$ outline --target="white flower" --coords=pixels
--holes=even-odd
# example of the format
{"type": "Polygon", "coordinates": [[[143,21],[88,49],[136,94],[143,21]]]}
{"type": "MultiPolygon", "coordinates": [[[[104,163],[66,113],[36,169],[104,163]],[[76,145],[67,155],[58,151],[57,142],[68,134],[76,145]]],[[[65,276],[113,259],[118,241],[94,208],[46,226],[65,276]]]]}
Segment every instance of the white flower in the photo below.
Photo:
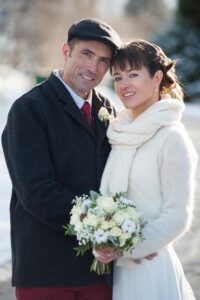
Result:
{"type": "Polygon", "coordinates": [[[114,224],[117,225],[114,223],[113,225],[113,222],[107,221],[102,221],[101,225],[101,229],[106,230],[107,230],[113,227],[114,224]]]}
{"type": "MultiPolygon", "coordinates": [[[[90,196],[86,195],[77,197],[72,201],[73,207],[70,213],[71,216],[69,225],[65,226],[67,235],[76,235],[78,246],[76,249],[78,255],[84,254],[89,248],[101,247],[113,246],[114,247],[121,252],[133,249],[137,242],[141,240],[141,221],[136,210],[135,210],[132,200],[126,199],[125,193],[108,194],[104,196],[98,193],[91,191],[90,196]]],[[[105,264],[97,262],[96,257],[92,265],[92,270],[96,271],[99,275],[105,273],[105,264]]]]}
{"type": "Polygon", "coordinates": [[[101,121],[110,121],[112,119],[112,115],[111,114],[110,115],[108,111],[105,107],[101,107],[101,108],[98,113],[98,117],[100,120],[101,121]]]}
{"type": "Polygon", "coordinates": [[[77,214],[73,214],[70,219],[70,224],[75,226],[76,224],[80,222],[80,216],[77,214]]]}
{"type": "Polygon", "coordinates": [[[108,234],[104,231],[105,230],[99,229],[98,230],[94,232],[94,237],[95,241],[97,244],[106,243],[108,239],[108,234]]]}
{"type": "Polygon", "coordinates": [[[135,233],[136,227],[136,226],[134,222],[132,220],[128,219],[127,220],[126,219],[122,225],[122,230],[125,232],[132,234],[134,231],[135,233]]]}
{"type": "Polygon", "coordinates": [[[74,230],[77,232],[81,232],[83,229],[83,223],[81,222],[77,222],[74,227],[74,230]]]}
{"type": "Polygon", "coordinates": [[[101,196],[97,198],[97,205],[106,212],[108,213],[112,213],[113,212],[117,209],[117,205],[114,201],[112,197],[101,197],[101,196]]]}
{"type": "Polygon", "coordinates": [[[131,234],[126,232],[125,232],[121,234],[119,238],[120,246],[121,247],[123,247],[125,244],[127,240],[131,238],[131,234]]]}
{"type": "Polygon", "coordinates": [[[122,214],[121,211],[117,211],[113,216],[113,219],[117,224],[119,226],[123,223],[124,219],[122,214]]]}
{"type": "Polygon", "coordinates": [[[83,224],[86,226],[91,226],[95,228],[97,227],[98,223],[98,218],[94,215],[89,212],[88,212],[87,216],[83,219],[83,224]]]}
{"type": "Polygon", "coordinates": [[[126,212],[129,216],[129,218],[131,218],[133,220],[137,221],[138,219],[138,215],[135,210],[132,209],[132,207],[128,207],[124,210],[126,210],[126,212]]]}
{"type": "Polygon", "coordinates": [[[113,227],[109,232],[109,236],[116,237],[120,237],[120,236],[122,233],[121,229],[117,227],[113,227]]]}
{"type": "Polygon", "coordinates": [[[83,208],[79,205],[76,205],[75,207],[74,205],[71,211],[72,216],[75,215],[80,216],[83,212],[84,214],[84,212],[83,208]]]}

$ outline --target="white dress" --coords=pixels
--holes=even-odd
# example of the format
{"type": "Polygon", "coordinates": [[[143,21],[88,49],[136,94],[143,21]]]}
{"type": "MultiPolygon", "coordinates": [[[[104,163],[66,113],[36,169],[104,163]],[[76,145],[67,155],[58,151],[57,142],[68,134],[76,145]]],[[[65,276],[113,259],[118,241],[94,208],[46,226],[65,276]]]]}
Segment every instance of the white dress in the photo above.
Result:
{"type": "Polygon", "coordinates": [[[159,251],[158,256],[151,261],[143,260],[140,265],[136,265],[132,268],[118,266],[114,266],[113,300],[194,300],[195,298],[190,286],[185,278],[181,264],[173,248],[170,247],[159,251]]]}
{"type": "MultiPolygon", "coordinates": [[[[123,112],[118,119],[111,124],[108,131],[108,136],[112,149],[102,178],[101,193],[127,191],[127,198],[132,199],[138,211],[142,212],[147,222],[143,230],[144,241],[139,243],[132,252],[127,251],[114,265],[113,300],[194,300],[195,298],[191,288],[185,277],[181,264],[173,248],[173,242],[187,230],[190,224],[192,212],[192,203],[194,187],[194,172],[196,164],[196,154],[192,144],[179,120],[180,115],[171,117],[171,109],[173,112],[173,101],[161,101],[153,105],[135,124],[127,117],[128,112],[123,112]],[[142,257],[155,252],[159,253],[151,262],[142,257]],[[142,258],[142,263],[138,265],[133,263],[132,258],[142,258]],[[153,133],[148,129],[153,127],[153,133]],[[140,136],[143,140],[139,143],[140,136]],[[162,115],[158,117],[161,110],[162,115]],[[147,138],[143,139],[145,133],[147,138]]],[[[175,109],[179,106],[174,101],[175,109]]]]}

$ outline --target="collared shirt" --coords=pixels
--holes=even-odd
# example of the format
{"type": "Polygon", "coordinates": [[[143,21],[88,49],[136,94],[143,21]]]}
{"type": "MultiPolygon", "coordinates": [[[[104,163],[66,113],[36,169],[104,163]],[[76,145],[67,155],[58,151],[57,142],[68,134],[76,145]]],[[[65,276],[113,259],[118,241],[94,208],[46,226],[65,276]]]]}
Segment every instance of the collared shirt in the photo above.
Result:
{"type": "Polygon", "coordinates": [[[53,71],[54,75],[62,82],[72,97],[75,103],[78,107],[80,109],[81,109],[85,101],[87,101],[90,105],[91,108],[92,106],[92,90],[89,94],[87,99],[85,100],[75,93],[63,80],[61,76],[61,75],[63,71],[62,69],[57,69],[53,71]]]}

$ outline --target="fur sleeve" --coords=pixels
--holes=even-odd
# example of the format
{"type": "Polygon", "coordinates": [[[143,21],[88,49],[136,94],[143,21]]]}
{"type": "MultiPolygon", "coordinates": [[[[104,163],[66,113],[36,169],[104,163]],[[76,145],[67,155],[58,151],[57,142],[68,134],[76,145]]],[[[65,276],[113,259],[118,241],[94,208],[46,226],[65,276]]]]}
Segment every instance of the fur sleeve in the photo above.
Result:
{"type": "Polygon", "coordinates": [[[163,206],[158,218],[150,221],[146,224],[143,230],[144,241],[139,243],[133,251],[124,253],[125,257],[137,258],[146,256],[147,255],[158,251],[182,235],[188,228],[191,222],[193,201],[194,187],[195,180],[194,179],[195,169],[197,161],[197,157],[196,152],[184,129],[172,129],[166,139],[160,152],[158,161],[159,165],[160,179],[161,188],[163,196],[163,206]]]}

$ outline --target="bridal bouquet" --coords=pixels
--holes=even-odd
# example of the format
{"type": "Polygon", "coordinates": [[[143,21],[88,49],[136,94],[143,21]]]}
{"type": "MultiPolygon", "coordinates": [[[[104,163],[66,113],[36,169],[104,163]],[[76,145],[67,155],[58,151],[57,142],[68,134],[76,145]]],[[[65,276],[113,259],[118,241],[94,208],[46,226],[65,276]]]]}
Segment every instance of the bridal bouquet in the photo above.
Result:
{"type": "MultiPolygon", "coordinates": [[[[70,223],[64,226],[66,236],[67,235],[75,235],[78,241],[78,246],[74,249],[77,251],[77,255],[83,255],[87,250],[95,248],[104,248],[109,246],[114,247],[117,251],[122,252],[125,250],[133,249],[137,242],[142,239],[141,228],[141,221],[134,208],[133,202],[125,197],[125,193],[110,194],[105,196],[95,192],[90,192],[90,196],[86,195],[76,197],[73,201],[74,205],[71,211],[70,223]]],[[[90,270],[97,272],[99,275],[110,272],[109,264],[102,263],[95,258],[90,270]]]]}

